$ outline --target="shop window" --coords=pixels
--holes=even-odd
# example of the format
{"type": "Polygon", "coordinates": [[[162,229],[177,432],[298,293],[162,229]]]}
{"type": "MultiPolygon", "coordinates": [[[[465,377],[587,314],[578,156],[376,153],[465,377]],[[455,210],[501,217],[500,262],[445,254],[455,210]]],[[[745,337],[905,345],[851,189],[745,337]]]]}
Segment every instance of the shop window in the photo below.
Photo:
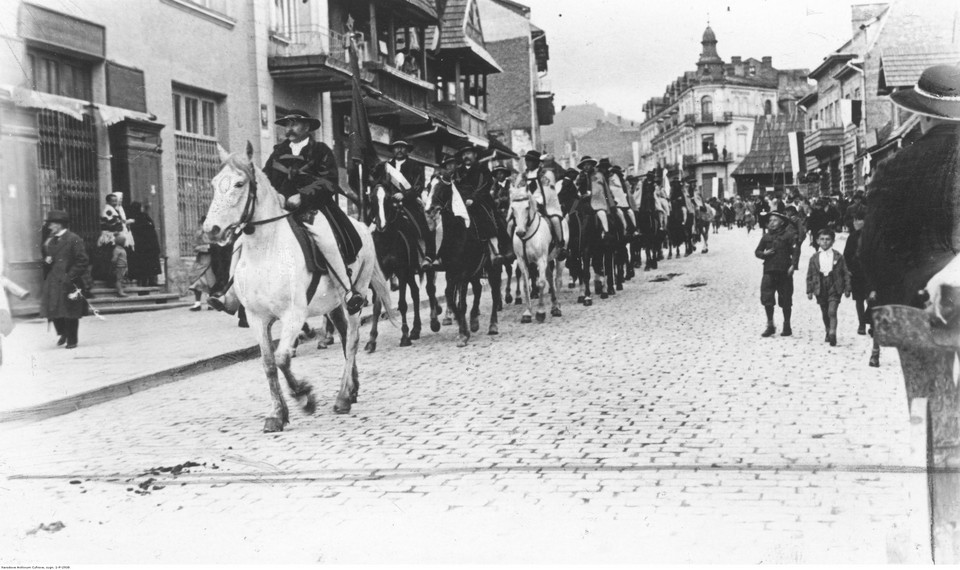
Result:
{"type": "Polygon", "coordinates": [[[183,93],[174,93],[173,97],[174,115],[174,127],[176,132],[213,138],[217,137],[217,123],[216,118],[217,102],[212,99],[196,95],[183,93]]]}
{"type": "Polygon", "coordinates": [[[92,83],[90,65],[82,61],[62,55],[35,49],[28,49],[27,56],[33,89],[42,92],[84,100],[90,100],[92,83]]]}

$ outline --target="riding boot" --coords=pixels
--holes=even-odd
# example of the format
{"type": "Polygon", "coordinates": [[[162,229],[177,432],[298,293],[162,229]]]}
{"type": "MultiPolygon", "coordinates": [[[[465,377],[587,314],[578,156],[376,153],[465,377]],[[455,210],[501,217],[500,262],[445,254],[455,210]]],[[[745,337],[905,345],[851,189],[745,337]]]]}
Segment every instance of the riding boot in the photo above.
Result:
{"type": "Polygon", "coordinates": [[[347,310],[350,315],[357,314],[363,307],[363,297],[355,290],[332,229],[324,216],[317,216],[312,224],[304,224],[310,233],[325,259],[332,281],[345,293],[345,302],[347,310]]]}
{"type": "Polygon", "coordinates": [[[230,287],[220,296],[210,296],[207,300],[207,305],[212,308],[218,311],[224,312],[230,315],[235,315],[240,306],[240,302],[236,294],[234,287],[230,287]]]}
{"type": "Polygon", "coordinates": [[[489,239],[489,245],[491,252],[491,262],[496,263],[502,262],[504,258],[503,257],[500,252],[499,245],[497,237],[493,237],[489,239]]]}
{"type": "Polygon", "coordinates": [[[607,212],[603,210],[597,210],[596,215],[601,227],[601,239],[605,237],[609,232],[609,227],[607,217],[607,212]]]}
{"type": "Polygon", "coordinates": [[[552,236],[556,245],[556,254],[558,262],[566,259],[567,255],[563,238],[562,228],[558,219],[554,218],[550,218],[550,227],[552,236]]]}

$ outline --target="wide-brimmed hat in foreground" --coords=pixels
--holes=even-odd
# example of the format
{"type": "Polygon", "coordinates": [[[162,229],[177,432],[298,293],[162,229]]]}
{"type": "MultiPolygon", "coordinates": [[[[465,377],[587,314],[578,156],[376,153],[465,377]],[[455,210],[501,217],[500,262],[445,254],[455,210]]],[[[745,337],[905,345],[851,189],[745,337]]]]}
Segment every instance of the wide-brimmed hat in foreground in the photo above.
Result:
{"type": "Polygon", "coordinates": [[[960,121],[960,67],[951,65],[935,65],[924,70],[914,88],[897,91],[891,94],[891,100],[896,104],[910,111],[937,118],[960,121]]]}
{"type": "Polygon", "coordinates": [[[285,126],[294,121],[304,122],[308,124],[310,131],[314,131],[321,127],[321,120],[312,117],[306,112],[299,110],[294,110],[285,115],[277,119],[275,122],[276,125],[285,126]]]}

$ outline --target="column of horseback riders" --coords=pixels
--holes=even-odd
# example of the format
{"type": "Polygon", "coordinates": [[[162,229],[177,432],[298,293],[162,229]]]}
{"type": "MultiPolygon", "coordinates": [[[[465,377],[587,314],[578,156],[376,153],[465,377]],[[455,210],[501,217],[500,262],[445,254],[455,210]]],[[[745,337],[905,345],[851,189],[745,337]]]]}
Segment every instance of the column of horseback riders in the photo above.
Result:
{"type": "MultiPolygon", "coordinates": [[[[435,332],[456,320],[460,347],[479,329],[481,278],[489,281],[492,305],[488,334],[499,334],[497,313],[503,309],[501,277],[507,275],[506,302],[512,302],[511,286],[516,278],[516,304],[526,304],[520,322],[546,321],[545,296],[550,295],[550,314],[562,317],[559,295],[563,267],[569,272],[569,288],[579,288],[578,303],[591,307],[595,293],[604,299],[622,289],[637,268],[656,269],[666,247],[669,259],[683,247],[689,256],[698,240],[706,242],[712,214],[692,187],[684,191],[678,179],[667,182],[662,170],[626,176],[622,167],[605,158],[582,157],[576,168],[563,168],[550,156],[531,150],[522,157],[523,170],[515,173],[509,164],[485,161],[483,147],[465,146],[452,155],[444,155],[430,180],[425,180],[423,166],[408,158],[412,145],[401,139],[391,143],[393,158],[360,175],[359,194],[340,186],[338,168],[331,148],[310,135],[321,123],[300,110],[276,121],[287,129],[287,140],[277,145],[262,170],[280,196],[314,278],[306,291],[309,304],[323,273],[345,295],[343,305],[349,315],[356,315],[363,305],[362,293],[352,270],[363,242],[354,223],[337,204],[336,195],[341,193],[357,205],[363,225],[370,230],[379,268],[398,285],[403,347],[420,337],[420,283],[424,278],[430,306],[430,328],[435,332]],[[446,316],[436,296],[436,273],[445,272],[446,316]],[[407,324],[407,288],[414,304],[412,328],[407,324]],[[467,293],[474,291],[472,308],[467,314],[467,293]]],[[[230,225],[235,238],[284,216],[253,220],[257,202],[248,198],[240,223],[230,225]]],[[[212,307],[234,313],[241,303],[229,284],[226,292],[209,300],[212,307]]],[[[374,295],[374,319],[367,351],[375,350],[382,295],[374,295]]],[[[210,213],[222,208],[216,199],[210,213]]]]}

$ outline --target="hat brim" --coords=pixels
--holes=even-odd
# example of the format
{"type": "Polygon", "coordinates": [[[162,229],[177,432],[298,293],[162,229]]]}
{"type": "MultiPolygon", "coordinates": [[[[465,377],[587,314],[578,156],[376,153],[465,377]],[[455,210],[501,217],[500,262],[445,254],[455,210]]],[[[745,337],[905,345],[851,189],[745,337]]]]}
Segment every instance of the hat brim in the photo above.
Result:
{"type": "Polygon", "coordinates": [[[307,123],[309,131],[314,131],[320,128],[322,122],[318,119],[312,118],[285,118],[287,117],[276,120],[274,125],[282,126],[286,126],[290,123],[295,121],[307,123]]]}
{"type": "Polygon", "coordinates": [[[960,121],[960,101],[951,101],[935,99],[920,94],[913,88],[894,92],[890,96],[892,101],[897,105],[913,112],[937,118],[955,121],[960,121]]]}
{"type": "Polygon", "coordinates": [[[584,160],[579,163],[578,164],[578,169],[582,169],[584,165],[588,164],[592,164],[597,167],[598,163],[599,162],[595,159],[590,159],[588,160],[584,160]]]}

